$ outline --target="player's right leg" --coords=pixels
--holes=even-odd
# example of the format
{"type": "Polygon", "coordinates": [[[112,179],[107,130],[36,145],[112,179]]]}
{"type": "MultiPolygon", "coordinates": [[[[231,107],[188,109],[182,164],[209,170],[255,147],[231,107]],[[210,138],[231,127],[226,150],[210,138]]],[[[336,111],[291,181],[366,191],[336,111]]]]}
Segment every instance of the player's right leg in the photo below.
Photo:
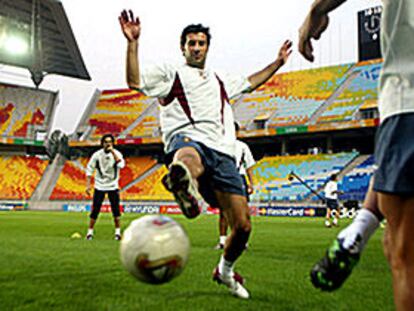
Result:
{"type": "Polygon", "coordinates": [[[93,239],[94,231],[94,226],[99,215],[102,204],[104,199],[105,193],[104,191],[99,191],[101,190],[94,189],[92,208],[92,210],[90,216],[90,220],[88,230],[86,237],[87,240],[91,240],[93,239]]]}
{"type": "Polygon", "coordinates": [[[396,310],[413,310],[414,302],[414,244],[413,240],[414,232],[414,197],[391,195],[393,194],[378,193],[380,209],[387,221],[386,231],[384,237],[384,250],[390,265],[392,272],[393,279],[394,301],[396,306],[396,310]]]}
{"type": "Polygon", "coordinates": [[[312,284],[316,287],[326,291],[331,291],[341,287],[348,277],[359,260],[362,251],[369,239],[378,227],[383,217],[378,208],[377,195],[373,190],[371,181],[363,206],[364,208],[360,210],[351,224],[339,233],[337,237],[333,242],[323,258],[315,264],[310,273],[312,284]]]}
{"type": "Polygon", "coordinates": [[[216,244],[215,249],[224,249],[225,244],[227,237],[227,230],[228,224],[226,219],[221,209],[219,209],[219,241],[217,245],[216,244]]]}
{"type": "Polygon", "coordinates": [[[200,154],[194,146],[184,146],[175,151],[172,163],[169,166],[169,173],[163,177],[163,184],[167,190],[173,193],[175,199],[183,213],[188,218],[193,218],[199,215],[200,211],[199,200],[201,200],[201,196],[198,191],[198,186],[197,179],[204,173],[204,168],[200,154]]]}
{"type": "Polygon", "coordinates": [[[244,195],[215,191],[217,199],[231,228],[231,232],[227,239],[222,257],[221,258],[219,264],[213,272],[213,279],[220,284],[223,284],[229,288],[231,293],[237,297],[246,299],[250,296],[248,292],[244,287],[244,279],[234,271],[234,266],[235,262],[240,256],[244,250],[251,231],[251,225],[249,211],[246,199],[244,195]]]}

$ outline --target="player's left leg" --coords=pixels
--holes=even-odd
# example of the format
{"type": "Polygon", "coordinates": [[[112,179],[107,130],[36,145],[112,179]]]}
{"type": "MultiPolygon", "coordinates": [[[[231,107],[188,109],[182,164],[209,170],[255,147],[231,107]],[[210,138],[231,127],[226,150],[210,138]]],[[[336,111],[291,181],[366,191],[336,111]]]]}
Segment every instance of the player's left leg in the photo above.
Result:
{"type": "Polygon", "coordinates": [[[331,226],[330,218],[331,216],[331,210],[327,202],[326,210],[325,225],[325,227],[330,228],[331,226]]]}
{"type": "Polygon", "coordinates": [[[313,266],[310,274],[312,283],[316,287],[326,291],[331,291],[339,288],[346,280],[359,260],[361,254],[364,247],[372,235],[378,227],[383,217],[379,211],[376,192],[373,191],[371,182],[363,204],[363,209],[360,210],[351,224],[343,230],[338,235],[326,252],[325,256],[313,266]]]}
{"type": "Polygon", "coordinates": [[[113,191],[108,191],[108,196],[110,203],[114,221],[115,229],[115,240],[121,240],[122,237],[121,232],[120,215],[121,217],[120,206],[120,201],[119,190],[111,190],[113,191]]]}
{"type": "Polygon", "coordinates": [[[337,227],[338,225],[339,227],[339,219],[340,211],[338,203],[337,202],[337,207],[333,209],[332,215],[333,219],[332,221],[332,225],[337,227]]]}
{"type": "Polygon", "coordinates": [[[251,225],[249,211],[246,199],[244,195],[215,191],[217,199],[232,230],[226,241],[224,252],[221,258],[218,266],[215,270],[213,276],[214,280],[227,286],[230,290],[232,294],[240,298],[249,298],[249,293],[243,286],[244,280],[240,275],[234,272],[234,266],[236,261],[242,253],[248,240],[251,230],[251,225]]]}
{"type": "Polygon", "coordinates": [[[400,196],[389,194],[379,193],[379,203],[380,209],[387,220],[386,232],[384,238],[384,251],[391,267],[393,279],[394,299],[396,310],[413,310],[414,302],[414,242],[413,238],[414,234],[414,196],[400,196]]]}

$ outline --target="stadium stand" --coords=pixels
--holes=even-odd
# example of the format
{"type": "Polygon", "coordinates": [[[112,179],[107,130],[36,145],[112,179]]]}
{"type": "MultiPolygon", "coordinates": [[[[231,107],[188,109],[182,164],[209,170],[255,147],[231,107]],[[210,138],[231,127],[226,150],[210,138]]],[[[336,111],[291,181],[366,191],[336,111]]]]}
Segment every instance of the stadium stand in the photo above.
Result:
{"type": "Polygon", "coordinates": [[[6,137],[34,139],[36,135],[36,130],[47,132],[49,128],[51,115],[55,105],[56,94],[51,92],[27,88],[5,84],[0,84],[0,136],[6,137]]]}
{"type": "Polygon", "coordinates": [[[133,90],[126,89],[124,90],[107,90],[102,92],[94,109],[90,115],[88,123],[93,129],[88,139],[99,139],[104,134],[111,133],[115,136],[117,136],[127,129],[135,120],[139,118],[146,109],[152,104],[154,100],[147,97],[141,93],[133,90]]]}
{"type": "MultiPolygon", "coordinates": [[[[75,161],[67,161],[64,166],[62,172],[57,181],[50,198],[52,200],[79,200],[92,199],[86,196],[85,192],[86,180],[86,166],[88,162],[89,158],[81,158],[75,161]]],[[[131,183],[146,171],[156,164],[156,161],[150,157],[129,157],[125,159],[126,164],[125,168],[121,171],[119,183],[121,189],[131,183]]]]}
{"type": "Polygon", "coordinates": [[[298,71],[280,74],[275,75],[273,78],[255,92],[244,96],[234,104],[235,118],[239,121],[242,128],[249,129],[253,121],[259,117],[268,119],[268,125],[272,127],[296,125],[301,124],[305,124],[312,114],[319,108],[321,104],[331,96],[335,91],[346,79],[349,70],[353,64],[348,64],[336,66],[326,67],[315,69],[298,71]]]}
{"type": "Polygon", "coordinates": [[[352,120],[359,107],[369,100],[377,100],[378,96],[377,90],[379,75],[382,65],[379,59],[375,61],[358,63],[353,69],[350,75],[352,76],[350,83],[346,86],[340,95],[326,109],[318,119],[317,122],[324,122],[345,121],[352,120]]]}
{"type": "Polygon", "coordinates": [[[338,185],[339,189],[345,193],[339,197],[343,200],[352,200],[363,201],[366,193],[368,189],[369,182],[374,172],[374,157],[370,156],[363,162],[356,167],[348,173],[339,181],[338,185]]]}
{"type": "Polygon", "coordinates": [[[157,103],[155,101],[146,111],[145,113],[136,125],[133,126],[131,130],[128,131],[128,128],[125,132],[126,137],[153,137],[160,136],[159,108],[157,103]]]}
{"type": "Polygon", "coordinates": [[[253,171],[255,182],[260,187],[253,197],[254,200],[267,201],[300,201],[305,199],[309,196],[311,192],[297,180],[288,181],[289,173],[293,172],[298,175],[315,191],[327,182],[332,173],[340,171],[358,155],[357,151],[349,153],[327,154],[285,156],[265,157],[256,164],[253,171]]]}
{"type": "Polygon", "coordinates": [[[164,165],[160,165],[160,167],[145,178],[142,179],[131,187],[125,191],[121,192],[122,198],[125,200],[143,201],[147,200],[154,201],[173,201],[174,199],[171,193],[167,191],[164,187],[161,182],[162,177],[167,173],[167,169],[164,165]]]}
{"type": "Polygon", "coordinates": [[[0,199],[7,200],[29,200],[42,177],[43,173],[48,165],[48,161],[42,160],[37,157],[19,156],[0,156],[0,199]]]}

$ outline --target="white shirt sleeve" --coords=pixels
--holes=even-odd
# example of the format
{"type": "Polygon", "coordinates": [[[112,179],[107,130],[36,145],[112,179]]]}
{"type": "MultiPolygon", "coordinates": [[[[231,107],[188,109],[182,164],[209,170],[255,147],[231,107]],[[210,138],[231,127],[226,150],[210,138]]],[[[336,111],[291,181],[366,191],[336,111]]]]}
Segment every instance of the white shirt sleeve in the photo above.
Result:
{"type": "Polygon", "coordinates": [[[160,65],[154,65],[143,68],[140,73],[140,91],[146,95],[151,97],[164,98],[169,94],[173,84],[175,77],[176,73],[176,69],[172,66],[167,64],[162,64],[160,65]]]}
{"type": "Polygon", "coordinates": [[[231,99],[235,97],[248,90],[248,89],[251,85],[247,78],[243,76],[239,75],[232,75],[224,73],[217,73],[218,77],[222,80],[225,89],[230,100],[231,99]]]}
{"type": "Polygon", "coordinates": [[[117,164],[117,166],[120,170],[121,169],[125,167],[125,161],[123,157],[122,153],[117,150],[115,150],[115,151],[117,155],[120,160],[117,164]]]}
{"type": "Polygon", "coordinates": [[[243,163],[246,169],[248,169],[254,166],[256,163],[254,159],[250,149],[248,145],[244,143],[243,145],[244,151],[244,163],[243,163]]]}
{"type": "Polygon", "coordinates": [[[94,171],[96,167],[97,155],[97,153],[95,152],[90,159],[87,165],[86,170],[86,175],[88,176],[92,176],[94,171]]]}

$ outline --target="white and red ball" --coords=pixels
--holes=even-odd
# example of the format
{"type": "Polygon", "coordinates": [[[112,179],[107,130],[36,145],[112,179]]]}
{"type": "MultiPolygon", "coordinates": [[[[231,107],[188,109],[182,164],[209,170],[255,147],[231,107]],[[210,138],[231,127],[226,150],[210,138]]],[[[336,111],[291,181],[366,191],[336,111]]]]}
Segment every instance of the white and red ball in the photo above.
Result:
{"type": "Polygon", "coordinates": [[[146,283],[155,284],[160,284],[168,282],[180,274],[183,270],[188,260],[190,247],[190,242],[188,237],[182,226],[169,217],[158,215],[147,215],[133,221],[125,231],[121,243],[120,251],[121,255],[121,260],[126,270],[139,280],[146,283]]]}

